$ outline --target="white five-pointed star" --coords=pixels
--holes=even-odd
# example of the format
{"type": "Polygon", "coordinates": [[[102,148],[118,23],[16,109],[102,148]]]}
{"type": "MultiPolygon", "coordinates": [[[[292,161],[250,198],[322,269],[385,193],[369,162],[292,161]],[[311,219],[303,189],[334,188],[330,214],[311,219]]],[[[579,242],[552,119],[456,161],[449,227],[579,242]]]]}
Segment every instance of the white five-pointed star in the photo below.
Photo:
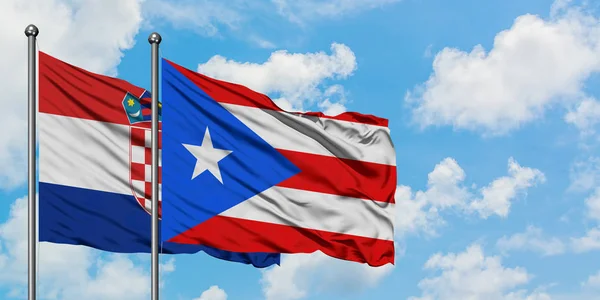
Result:
{"type": "Polygon", "coordinates": [[[192,180],[202,173],[207,170],[217,179],[222,183],[223,182],[219,168],[218,163],[221,160],[231,153],[232,151],[213,148],[212,142],[209,131],[207,126],[202,144],[201,146],[182,144],[197,160],[195,166],[192,177],[192,180]]]}

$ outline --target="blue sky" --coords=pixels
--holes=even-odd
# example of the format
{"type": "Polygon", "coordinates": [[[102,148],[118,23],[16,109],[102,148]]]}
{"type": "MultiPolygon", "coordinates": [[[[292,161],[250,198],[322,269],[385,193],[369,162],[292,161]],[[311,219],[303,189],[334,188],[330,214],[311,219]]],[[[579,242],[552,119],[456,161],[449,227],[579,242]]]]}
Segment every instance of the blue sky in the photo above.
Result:
{"type": "MultiPolygon", "coordinates": [[[[59,58],[96,72],[114,75],[149,88],[150,49],[146,39],[153,30],[162,34],[161,55],[179,64],[225,80],[238,82],[270,95],[282,107],[299,110],[356,111],[388,118],[396,149],[398,175],[396,232],[397,256],[395,267],[372,268],[319,255],[285,255],[282,266],[260,270],[244,265],[219,261],[202,253],[163,259],[161,299],[268,299],[600,299],[600,165],[598,125],[600,121],[600,5],[594,1],[536,0],[526,1],[360,0],[252,1],[118,0],[96,1],[36,0],[27,5],[10,0],[0,3],[0,19],[3,24],[0,69],[15,71],[1,74],[0,86],[5,92],[0,101],[6,110],[0,134],[0,270],[0,299],[24,298],[26,284],[25,203],[15,199],[25,197],[25,40],[23,30],[28,23],[39,25],[39,48],[59,58]]],[[[113,255],[79,247],[42,244],[40,251],[40,289],[44,299],[147,299],[149,295],[149,257],[113,255]]]]}

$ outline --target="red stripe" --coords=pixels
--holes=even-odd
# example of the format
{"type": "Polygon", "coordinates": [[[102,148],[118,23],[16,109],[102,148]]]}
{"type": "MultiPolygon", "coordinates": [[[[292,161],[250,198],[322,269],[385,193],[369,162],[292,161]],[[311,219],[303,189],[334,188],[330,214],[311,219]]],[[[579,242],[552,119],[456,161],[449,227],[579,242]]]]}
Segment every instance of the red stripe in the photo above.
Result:
{"type": "Polygon", "coordinates": [[[145,182],[144,197],[146,199],[151,199],[152,197],[152,183],[150,182],[145,182]]]}
{"type": "Polygon", "coordinates": [[[144,147],[145,147],[145,134],[147,130],[134,127],[132,128],[131,129],[131,145],[135,146],[144,147]]]}
{"type": "MultiPolygon", "coordinates": [[[[122,79],[96,74],[57,59],[45,53],[39,51],[39,87],[40,91],[39,112],[120,124],[129,124],[122,105],[122,100],[127,92],[140,97],[145,90],[122,79]]],[[[206,92],[214,99],[220,102],[261,108],[282,111],[270,98],[265,95],[255,92],[243,86],[214,79],[184,68],[168,61],[177,69],[206,92]]],[[[383,126],[388,126],[388,120],[379,117],[352,112],[343,113],[337,116],[326,116],[319,112],[308,112],[302,114],[353,122],[383,126]]]]}
{"type": "MultiPolygon", "coordinates": [[[[151,121],[143,121],[145,122],[136,123],[131,125],[132,127],[136,127],[150,130],[151,128],[151,121]]],[[[159,131],[159,135],[160,135],[162,128],[162,121],[159,121],[158,126],[159,131]]]]}
{"type": "Polygon", "coordinates": [[[145,147],[147,148],[144,148],[144,160],[145,164],[152,165],[152,150],[153,149],[145,147]]]}
{"type": "Polygon", "coordinates": [[[228,251],[241,252],[301,253],[310,253],[318,251],[336,258],[364,263],[374,266],[380,266],[390,263],[394,264],[394,246],[393,241],[389,241],[329,232],[274,224],[228,217],[216,216],[168,241],[185,244],[200,244],[228,251]]]}
{"type": "Polygon", "coordinates": [[[145,168],[145,164],[135,163],[131,163],[131,178],[132,180],[145,181],[145,172],[146,174],[145,168]]]}
{"type": "MultiPolygon", "coordinates": [[[[136,146],[145,147],[145,136],[146,132],[151,132],[151,122],[143,122],[134,124],[131,128],[131,141],[132,145],[136,146]]],[[[162,147],[162,122],[158,122],[158,148],[161,149],[162,147]]]]}
{"type": "MultiPolygon", "coordinates": [[[[149,164],[131,163],[131,168],[130,166],[131,174],[131,178],[132,180],[145,181],[146,175],[146,165],[151,165],[149,164]]],[[[162,184],[162,166],[158,166],[158,182],[162,184]]]]}
{"type": "MultiPolygon", "coordinates": [[[[178,71],[185,76],[216,101],[219,102],[273,110],[278,111],[283,111],[268,96],[254,91],[246,87],[241,85],[219,80],[212,78],[185,68],[165,59],[169,63],[178,71]]],[[[334,116],[327,116],[320,112],[306,112],[297,114],[315,116],[326,118],[353,122],[388,127],[388,120],[380,117],[352,112],[347,112],[334,116]]]]}
{"type": "Polygon", "coordinates": [[[157,142],[157,147],[158,149],[162,149],[162,122],[159,122],[158,125],[158,130],[159,130],[157,134],[158,137],[157,142]]]}
{"type": "Polygon", "coordinates": [[[300,173],[278,184],[278,186],[357,198],[391,203],[395,203],[394,196],[396,185],[396,166],[373,163],[312,154],[278,149],[278,151],[282,154],[301,170],[300,173]]]}
{"type": "Polygon", "coordinates": [[[127,81],[90,72],[57,59],[43,52],[39,52],[39,111],[45,113],[120,124],[129,124],[122,102],[127,92],[140,97],[145,90],[133,85],[127,81]]]}

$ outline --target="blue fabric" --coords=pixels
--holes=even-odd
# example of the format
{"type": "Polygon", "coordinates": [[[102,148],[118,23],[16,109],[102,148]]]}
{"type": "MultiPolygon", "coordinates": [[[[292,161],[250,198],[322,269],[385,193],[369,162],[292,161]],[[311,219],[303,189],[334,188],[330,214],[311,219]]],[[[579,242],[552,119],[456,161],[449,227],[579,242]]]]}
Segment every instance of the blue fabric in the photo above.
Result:
{"type": "Polygon", "coordinates": [[[163,240],[167,241],[230,208],[297,174],[301,171],[269,144],[261,138],[194,83],[176,69],[168,61],[162,61],[163,136],[162,146],[163,178],[162,187],[163,197],[162,212],[162,226],[163,240]],[[192,179],[195,164],[197,160],[182,144],[189,144],[197,146],[201,145],[208,127],[214,148],[233,151],[218,162],[223,184],[214,175],[207,171],[192,179]]]}
{"type": "MultiPolygon", "coordinates": [[[[141,208],[133,196],[58,185],[39,182],[39,241],[64,244],[83,245],[106,251],[124,253],[151,253],[151,216],[141,208]]],[[[239,253],[224,251],[205,246],[165,243],[158,249],[164,254],[194,253],[202,251],[216,258],[239,263],[251,264],[260,268],[280,263],[280,255],[271,253],[239,253]]]]}

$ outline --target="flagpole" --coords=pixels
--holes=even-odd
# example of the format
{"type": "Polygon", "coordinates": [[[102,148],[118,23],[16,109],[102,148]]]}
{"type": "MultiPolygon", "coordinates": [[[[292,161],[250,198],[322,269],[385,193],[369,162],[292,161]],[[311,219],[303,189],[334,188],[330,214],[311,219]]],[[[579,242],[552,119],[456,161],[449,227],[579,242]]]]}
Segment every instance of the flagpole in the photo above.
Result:
{"type": "Polygon", "coordinates": [[[34,24],[26,26],[25,33],[28,39],[28,300],[36,300],[36,264],[36,246],[37,240],[36,231],[37,227],[36,216],[37,207],[36,206],[36,40],[39,30],[34,24]]]}
{"type": "Polygon", "coordinates": [[[151,227],[151,232],[152,236],[151,243],[151,282],[152,286],[151,290],[151,300],[159,300],[159,261],[158,249],[159,243],[158,212],[158,123],[158,104],[159,90],[158,86],[159,82],[158,68],[159,60],[159,45],[162,39],[159,33],[154,32],[149,36],[148,40],[151,45],[151,109],[152,118],[151,129],[151,154],[152,158],[151,199],[152,203],[151,208],[151,214],[152,218],[151,227]]]}

